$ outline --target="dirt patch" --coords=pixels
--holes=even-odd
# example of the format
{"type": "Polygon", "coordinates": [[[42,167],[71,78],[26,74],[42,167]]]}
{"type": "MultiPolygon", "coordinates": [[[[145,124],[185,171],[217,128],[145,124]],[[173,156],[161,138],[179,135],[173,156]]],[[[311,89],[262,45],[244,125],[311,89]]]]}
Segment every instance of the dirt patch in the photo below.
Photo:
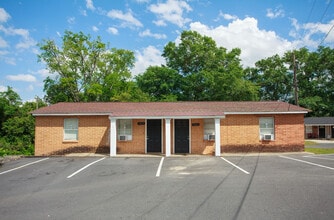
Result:
{"type": "Polygon", "coordinates": [[[3,156],[5,157],[0,157],[0,167],[5,163],[6,163],[10,161],[16,160],[22,157],[20,156],[3,156]]]}

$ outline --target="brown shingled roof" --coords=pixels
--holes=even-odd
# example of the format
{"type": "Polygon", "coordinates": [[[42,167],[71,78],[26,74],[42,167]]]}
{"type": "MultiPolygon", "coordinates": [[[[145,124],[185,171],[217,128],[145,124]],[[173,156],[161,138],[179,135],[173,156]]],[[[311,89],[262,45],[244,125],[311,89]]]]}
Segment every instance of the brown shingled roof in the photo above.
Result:
{"type": "Polygon", "coordinates": [[[62,115],[108,115],[116,117],[180,117],[184,116],[189,117],[214,116],[223,116],[226,114],[239,114],[284,113],[306,113],[309,111],[304,108],[283,102],[272,101],[266,102],[253,102],[250,101],[246,102],[130,102],[100,102],[74,103],[64,102],[41,108],[32,112],[33,116],[62,115]]]}

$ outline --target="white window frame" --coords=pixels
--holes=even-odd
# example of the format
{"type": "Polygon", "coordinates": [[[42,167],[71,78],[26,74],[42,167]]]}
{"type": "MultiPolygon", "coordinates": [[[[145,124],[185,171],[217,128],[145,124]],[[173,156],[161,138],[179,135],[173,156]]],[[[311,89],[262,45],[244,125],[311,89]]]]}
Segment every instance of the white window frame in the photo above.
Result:
{"type": "Polygon", "coordinates": [[[214,139],[215,131],[215,120],[212,118],[205,118],[203,124],[204,122],[203,130],[204,128],[204,140],[213,140],[214,142],[215,138],[214,139]]]}
{"type": "Polygon", "coordinates": [[[78,141],[78,132],[79,122],[78,118],[65,118],[64,121],[64,131],[63,140],[66,141],[78,141]]]}
{"type": "Polygon", "coordinates": [[[120,141],[131,141],[132,139],[132,119],[118,119],[117,122],[117,139],[120,141]]]}
{"type": "MultiPolygon", "coordinates": [[[[274,117],[262,117],[260,118],[259,119],[259,135],[260,140],[265,140],[265,134],[266,135],[271,135],[271,138],[269,140],[275,140],[275,122],[274,117]]],[[[266,139],[267,140],[269,139],[266,139]]]]}

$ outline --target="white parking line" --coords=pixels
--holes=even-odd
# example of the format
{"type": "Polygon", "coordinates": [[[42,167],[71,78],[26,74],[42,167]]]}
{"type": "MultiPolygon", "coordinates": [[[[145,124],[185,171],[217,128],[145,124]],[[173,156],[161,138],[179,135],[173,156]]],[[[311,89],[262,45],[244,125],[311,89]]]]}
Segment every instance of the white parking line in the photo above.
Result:
{"type": "Polygon", "coordinates": [[[11,169],[6,171],[1,172],[0,175],[11,172],[12,171],[17,170],[24,167],[34,164],[44,161],[50,158],[46,158],[36,161],[23,165],[16,168],[11,169]]]}
{"type": "Polygon", "coordinates": [[[332,170],[334,170],[334,168],[332,167],[325,166],[323,165],[310,162],[306,161],[293,158],[285,156],[279,156],[279,157],[292,160],[308,164],[324,168],[332,170]]]}
{"type": "Polygon", "coordinates": [[[231,165],[238,169],[246,174],[251,174],[249,172],[234,164],[226,159],[222,157],[220,158],[222,159],[231,165]]]}
{"type": "Polygon", "coordinates": [[[104,157],[91,163],[78,170],[72,174],[67,177],[68,178],[70,178],[82,171],[92,165],[98,162],[103,160],[104,159],[106,158],[104,157]]]}
{"type": "Polygon", "coordinates": [[[160,162],[158,168],[156,175],[156,177],[159,177],[161,172],[162,166],[164,159],[164,157],[162,157],[160,162]]]}
{"type": "Polygon", "coordinates": [[[334,160],[334,158],[329,158],[322,156],[302,156],[308,158],[313,158],[325,160],[334,160]]]}

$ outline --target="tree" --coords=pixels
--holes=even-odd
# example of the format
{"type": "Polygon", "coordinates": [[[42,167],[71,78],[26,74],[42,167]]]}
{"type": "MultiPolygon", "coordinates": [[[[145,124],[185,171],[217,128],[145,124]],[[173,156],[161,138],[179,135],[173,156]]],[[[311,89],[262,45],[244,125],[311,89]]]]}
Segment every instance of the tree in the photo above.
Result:
{"type": "Polygon", "coordinates": [[[316,51],[311,52],[305,48],[285,53],[284,57],[291,70],[293,67],[292,60],[292,56],[294,52],[297,73],[298,85],[299,104],[313,111],[309,115],[318,116],[334,116],[334,49],[320,46],[316,51]]]}
{"type": "Polygon", "coordinates": [[[162,67],[156,66],[150,66],[144,73],[136,77],[136,81],[139,88],[150,96],[152,101],[177,101],[181,91],[182,80],[182,76],[177,73],[177,71],[171,69],[163,66],[162,67]]]}
{"type": "Polygon", "coordinates": [[[302,48],[292,51],[288,51],[281,57],[277,55],[256,62],[255,68],[248,68],[245,70],[248,80],[257,84],[260,88],[260,98],[263,100],[280,100],[295,103],[294,90],[297,88],[299,104],[300,105],[313,111],[308,114],[314,116],[334,116],[334,49],[327,47],[320,47],[315,51],[311,52],[306,48],[302,48]],[[297,78],[297,87],[294,86],[293,73],[295,70],[297,78]]]}
{"type": "Polygon", "coordinates": [[[39,61],[46,63],[48,70],[54,75],[47,78],[44,82],[44,90],[46,93],[46,100],[50,103],[54,103],[62,101],[68,102],[93,101],[108,101],[112,100],[114,96],[123,92],[122,87],[131,79],[131,74],[130,70],[134,64],[134,54],[130,51],[121,49],[111,48],[106,44],[101,41],[100,36],[96,39],[92,40],[90,36],[81,32],[77,33],[66,31],[62,39],[62,46],[59,48],[53,40],[44,40],[39,46],[42,53],[38,55],[39,61]]]}
{"type": "Polygon", "coordinates": [[[246,81],[244,72],[240,62],[241,49],[236,48],[228,52],[226,48],[221,47],[217,47],[216,42],[210,37],[200,35],[197,31],[184,31],[181,35],[181,41],[178,45],[174,42],[169,42],[164,49],[162,56],[165,57],[167,66],[176,71],[183,77],[182,86],[182,92],[180,96],[180,100],[206,100],[215,101],[232,100],[236,101],[241,100],[256,100],[258,96],[257,87],[251,82],[246,81]]]}
{"type": "MultiPolygon", "coordinates": [[[[0,156],[7,154],[26,154],[30,155],[33,154],[34,134],[35,121],[33,117],[30,113],[33,110],[37,108],[37,104],[32,102],[28,102],[22,103],[20,96],[9,86],[5,92],[0,92],[0,113],[1,117],[0,124],[0,156]]],[[[39,107],[46,105],[41,100],[38,100],[39,107]]]]}
{"type": "Polygon", "coordinates": [[[256,62],[254,68],[249,68],[245,70],[247,74],[248,79],[258,85],[260,88],[259,92],[261,100],[270,100],[291,101],[293,95],[292,86],[292,78],[293,74],[287,67],[284,62],[284,59],[277,55],[273,56],[256,62]]]}

